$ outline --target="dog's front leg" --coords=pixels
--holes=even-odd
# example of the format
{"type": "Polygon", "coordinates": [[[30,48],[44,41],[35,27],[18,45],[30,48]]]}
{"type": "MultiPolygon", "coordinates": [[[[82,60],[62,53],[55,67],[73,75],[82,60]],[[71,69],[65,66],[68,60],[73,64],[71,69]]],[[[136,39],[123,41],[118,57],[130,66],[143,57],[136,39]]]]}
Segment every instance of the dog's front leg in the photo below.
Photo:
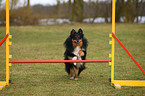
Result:
{"type": "Polygon", "coordinates": [[[70,69],[70,79],[74,79],[74,67],[73,67],[71,68],[70,69]]]}
{"type": "Polygon", "coordinates": [[[75,68],[75,80],[78,80],[78,76],[79,68],[75,68]]]}

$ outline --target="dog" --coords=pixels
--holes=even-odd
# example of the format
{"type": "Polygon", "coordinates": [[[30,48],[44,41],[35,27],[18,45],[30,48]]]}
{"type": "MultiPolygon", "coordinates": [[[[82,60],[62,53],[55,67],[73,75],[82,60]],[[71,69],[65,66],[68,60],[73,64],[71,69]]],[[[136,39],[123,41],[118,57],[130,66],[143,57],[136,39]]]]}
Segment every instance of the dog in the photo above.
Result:
{"type": "MultiPolygon", "coordinates": [[[[64,45],[66,49],[64,55],[65,59],[64,57],[64,60],[85,60],[86,58],[87,52],[88,40],[84,37],[83,30],[80,28],[77,33],[73,28],[71,32],[70,31],[70,36],[65,40],[64,45]]],[[[85,63],[65,63],[65,69],[68,74],[69,76],[70,74],[70,79],[73,79],[78,80],[78,77],[82,71],[86,68],[85,65],[85,63]]]]}

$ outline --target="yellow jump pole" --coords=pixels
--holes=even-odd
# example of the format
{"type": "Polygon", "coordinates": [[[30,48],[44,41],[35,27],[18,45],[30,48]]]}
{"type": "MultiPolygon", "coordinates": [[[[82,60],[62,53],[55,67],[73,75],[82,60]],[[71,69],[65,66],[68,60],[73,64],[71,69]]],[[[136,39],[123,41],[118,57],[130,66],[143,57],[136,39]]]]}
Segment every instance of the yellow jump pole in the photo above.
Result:
{"type": "MultiPolygon", "coordinates": [[[[13,42],[9,42],[9,39],[13,37],[11,36],[10,34],[6,40],[6,80],[7,84],[5,85],[9,85],[9,66],[11,66],[11,64],[9,62],[9,58],[10,58],[13,56],[9,55],[9,45],[13,44],[11,43],[13,42]]],[[[6,0],[6,34],[10,33],[9,32],[9,0],[6,0]]]]}
{"type": "MultiPolygon", "coordinates": [[[[114,62],[115,48],[115,40],[112,35],[111,33],[112,41],[110,41],[110,44],[112,44],[111,52],[112,50],[111,56],[108,57],[111,57],[111,65],[110,63],[111,67],[111,84],[113,87],[114,75],[114,62]]],[[[116,34],[115,33],[115,0],[111,0],[113,1],[112,4],[112,33],[116,34]]]]}

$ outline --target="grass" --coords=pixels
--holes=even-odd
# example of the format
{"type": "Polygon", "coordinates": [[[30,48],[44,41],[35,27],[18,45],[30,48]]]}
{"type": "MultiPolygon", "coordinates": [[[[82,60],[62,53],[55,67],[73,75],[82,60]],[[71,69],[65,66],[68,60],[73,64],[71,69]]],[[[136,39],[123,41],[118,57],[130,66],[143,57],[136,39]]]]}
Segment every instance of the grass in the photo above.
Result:
{"type": "MultiPolygon", "coordinates": [[[[112,95],[123,96],[145,96],[145,88],[131,87],[122,87],[122,90],[115,89],[111,86],[109,81],[110,75],[110,66],[106,63],[86,63],[87,69],[82,72],[78,81],[73,80],[69,80],[69,78],[64,70],[64,64],[60,63],[61,64],[13,64],[10,68],[10,77],[12,81],[11,85],[0,92],[0,96],[24,96],[22,95],[31,96],[31,95],[38,96],[98,96],[108,96],[112,95]]],[[[64,59],[63,54],[65,50],[63,43],[70,33],[71,29],[76,29],[83,28],[85,36],[89,42],[87,59],[109,59],[108,55],[111,51],[111,47],[109,44],[109,33],[111,33],[111,24],[78,24],[76,25],[64,25],[42,26],[12,26],[10,29],[11,34],[13,35],[12,42],[12,46],[10,46],[10,52],[13,56],[12,60],[60,60],[64,59]]],[[[145,24],[116,24],[116,34],[117,36],[127,48],[143,68],[145,71],[145,28],[145,24]]],[[[120,46],[117,42],[116,44],[115,57],[115,79],[145,80],[145,76],[143,74],[135,64],[128,56],[120,46]]],[[[5,43],[0,48],[0,80],[5,80],[5,43]]],[[[5,33],[5,27],[0,27],[0,41],[4,37],[5,33]]]]}

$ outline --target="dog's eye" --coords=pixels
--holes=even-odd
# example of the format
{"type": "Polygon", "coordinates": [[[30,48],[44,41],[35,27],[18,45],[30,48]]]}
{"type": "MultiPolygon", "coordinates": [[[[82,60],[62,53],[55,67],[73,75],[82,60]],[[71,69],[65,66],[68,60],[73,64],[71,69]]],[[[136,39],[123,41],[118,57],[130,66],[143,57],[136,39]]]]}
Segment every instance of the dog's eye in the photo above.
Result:
{"type": "Polygon", "coordinates": [[[77,43],[77,41],[73,41],[73,43],[77,43]]]}

